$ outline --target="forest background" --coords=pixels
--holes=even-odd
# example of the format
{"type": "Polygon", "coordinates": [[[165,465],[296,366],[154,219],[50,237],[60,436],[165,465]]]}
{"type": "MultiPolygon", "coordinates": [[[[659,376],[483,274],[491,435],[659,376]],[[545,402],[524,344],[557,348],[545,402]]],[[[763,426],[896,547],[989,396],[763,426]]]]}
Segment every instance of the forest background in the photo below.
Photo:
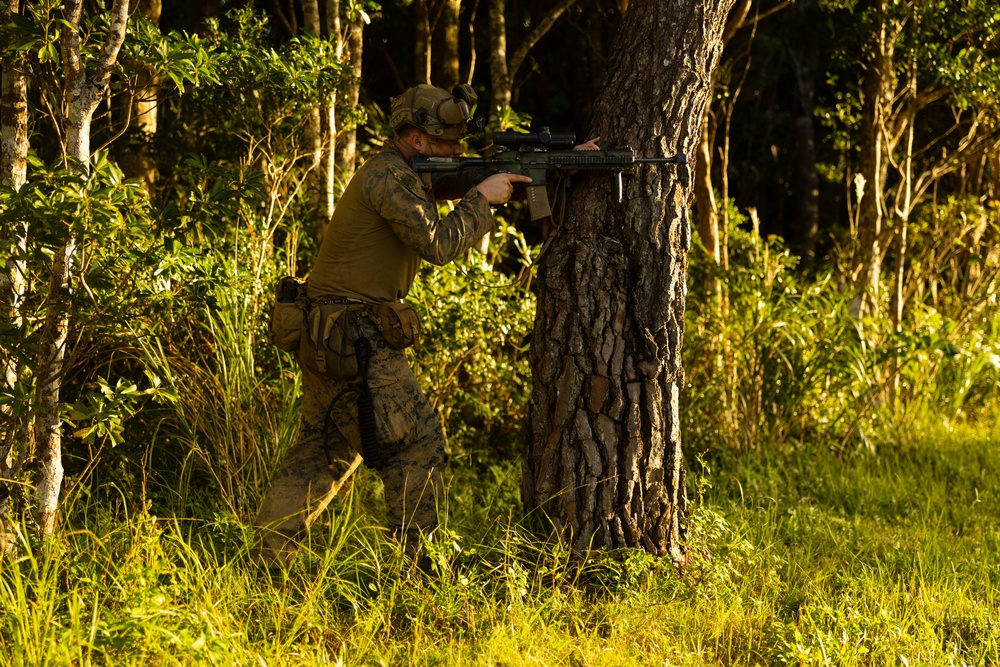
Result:
{"type": "Polygon", "coordinates": [[[412,296],[426,327],[412,362],[446,429],[449,454],[449,517],[432,549],[438,577],[414,573],[381,535],[378,480],[362,470],[291,571],[273,580],[245,558],[253,536],[246,526],[296,428],[299,378],[293,361],[268,343],[268,315],[277,278],[306,273],[331,207],[356,164],[387,139],[387,100],[412,83],[472,81],[495,128],[570,130],[586,138],[607,55],[628,2],[524,2],[288,3],[143,3],[119,26],[115,4],[80,3],[77,55],[62,37],[71,25],[60,2],[0,2],[3,90],[0,255],[5,265],[0,345],[5,371],[0,500],[5,557],[0,575],[0,661],[16,664],[192,662],[283,664],[346,663],[733,664],[994,664],[1000,657],[997,406],[1000,336],[997,302],[1000,165],[1000,12],[988,2],[810,0],[736,3],[697,154],[684,345],[683,435],[691,501],[686,565],[681,569],[641,552],[603,552],[582,562],[524,525],[518,496],[534,300],[530,276],[550,229],[532,225],[517,205],[505,207],[485,250],[446,268],[423,271],[412,296]],[[94,98],[90,121],[78,128],[69,94],[81,73],[110,87],[94,98]],[[120,53],[109,63],[105,47],[120,30],[120,53]]]}

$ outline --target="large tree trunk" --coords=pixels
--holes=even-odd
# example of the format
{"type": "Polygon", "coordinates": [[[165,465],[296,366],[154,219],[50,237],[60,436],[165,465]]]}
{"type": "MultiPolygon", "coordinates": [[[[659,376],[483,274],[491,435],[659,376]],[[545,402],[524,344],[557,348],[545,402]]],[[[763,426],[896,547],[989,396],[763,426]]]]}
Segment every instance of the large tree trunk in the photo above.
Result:
{"type": "MultiPolygon", "coordinates": [[[[59,402],[65,363],[65,347],[70,328],[69,287],[77,240],[71,235],[62,247],[55,251],[52,263],[45,318],[39,345],[40,351],[35,370],[36,383],[34,432],[39,462],[36,496],[38,520],[44,537],[50,537],[54,530],[63,476],[60,409],[59,402]]],[[[67,157],[77,160],[77,164],[86,170],[90,157],[90,130],[93,113],[107,92],[111,74],[124,38],[128,15],[129,0],[115,0],[110,13],[108,34],[99,55],[93,75],[89,77],[81,57],[79,26],[82,12],[82,0],[67,0],[64,7],[65,24],[61,45],[63,66],[66,78],[64,131],[66,138],[67,157]]]]}
{"type": "MultiPolygon", "coordinates": [[[[523,499],[579,552],[598,547],[641,547],[655,554],[682,559],[686,499],[681,449],[679,404],[683,378],[681,351],[690,229],[687,206],[694,184],[686,167],[644,169],[627,183],[623,204],[612,200],[606,175],[584,177],[570,199],[567,220],[555,238],[539,277],[538,309],[531,353],[534,386],[530,411],[530,435],[523,479],[523,499]]],[[[645,154],[690,153],[698,144],[712,77],[721,49],[723,28],[733,0],[632,0],[608,62],[609,80],[594,112],[595,130],[606,146],[629,144],[645,154]]]]}

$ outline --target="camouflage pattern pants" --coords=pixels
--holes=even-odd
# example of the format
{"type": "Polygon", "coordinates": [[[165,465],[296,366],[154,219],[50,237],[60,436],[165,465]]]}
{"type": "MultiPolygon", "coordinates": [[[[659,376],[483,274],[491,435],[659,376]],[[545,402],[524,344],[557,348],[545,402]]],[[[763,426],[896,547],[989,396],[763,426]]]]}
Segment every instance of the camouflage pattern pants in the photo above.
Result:
{"type": "MultiPolygon", "coordinates": [[[[356,392],[347,392],[331,407],[332,403],[345,388],[358,386],[359,378],[348,381],[333,381],[303,368],[303,399],[298,438],[279,468],[254,522],[261,530],[261,556],[265,561],[289,563],[297,550],[299,541],[362,461],[356,392]],[[329,408],[329,428],[325,427],[329,408]]],[[[388,530],[398,538],[406,538],[406,550],[412,553],[419,547],[419,533],[431,530],[437,523],[437,505],[442,487],[440,470],[444,462],[444,441],[442,431],[432,407],[420,388],[403,352],[389,347],[370,320],[362,319],[360,323],[361,334],[372,343],[368,382],[374,404],[377,435],[384,461],[378,472],[384,484],[388,530]]]]}

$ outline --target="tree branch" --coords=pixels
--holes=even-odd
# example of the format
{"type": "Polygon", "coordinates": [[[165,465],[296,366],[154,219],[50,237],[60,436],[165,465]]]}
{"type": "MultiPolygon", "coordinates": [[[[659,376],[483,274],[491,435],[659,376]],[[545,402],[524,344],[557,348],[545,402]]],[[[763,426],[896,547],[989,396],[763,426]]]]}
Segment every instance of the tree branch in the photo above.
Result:
{"type": "Polygon", "coordinates": [[[129,0],[115,0],[112,7],[111,11],[109,32],[99,55],[97,68],[92,79],[92,85],[102,92],[107,86],[119,52],[125,39],[128,18],[129,0]]]}
{"type": "Polygon", "coordinates": [[[63,63],[66,74],[66,88],[71,90],[80,83],[80,78],[83,74],[83,69],[80,60],[80,41],[79,28],[82,12],[82,0],[67,0],[64,9],[64,18],[71,28],[67,27],[63,32],[60,46],[63,63]]]}
{"type": "Polygon", "coordinates": [[[510,60],[508,70],[509,81],[513,81],[520,67],[531,50],[551,28],[555,21],[577,0],[560,0],[541,20],[537,26],[520,45],[510,60]]]}

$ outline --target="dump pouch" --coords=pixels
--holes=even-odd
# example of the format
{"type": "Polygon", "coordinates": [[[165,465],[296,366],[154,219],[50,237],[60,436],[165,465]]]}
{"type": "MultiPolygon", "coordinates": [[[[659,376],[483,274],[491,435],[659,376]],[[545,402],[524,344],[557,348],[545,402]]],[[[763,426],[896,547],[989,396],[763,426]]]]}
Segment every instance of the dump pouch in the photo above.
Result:
{"type": "Polygon", "coordinates": [[[270,322],[270,330],[271,340],[276,347],[287,352],[297,352],[300,347],[300,342],[305,325],[308,302],[306,294],[307,286],[306,280],[292,277],[285,277],[277,284],[275,305],[272,310],[270,322]]]}
{"type": "Polygon", "coordinates": [[[357,375],[359,366],[356,351],[356,344],[359,334],[357,329],[356,318],[360,310],[358,306],[344,303],[313,303],[307,315],[307,335],[302,336],[299,351],[299,361],[306,368],[315,373],[337,380],[347,380],[357,375]]]}
{"type": "Polygon", "coordinates": [[[370,316],[386,341],[393,348],[399,350],[404,349],[415,344],[419,336],[420,330],[420,322],[417,313],[410,305],[396,301],[378,303],[370,308],[370,316]]]}

